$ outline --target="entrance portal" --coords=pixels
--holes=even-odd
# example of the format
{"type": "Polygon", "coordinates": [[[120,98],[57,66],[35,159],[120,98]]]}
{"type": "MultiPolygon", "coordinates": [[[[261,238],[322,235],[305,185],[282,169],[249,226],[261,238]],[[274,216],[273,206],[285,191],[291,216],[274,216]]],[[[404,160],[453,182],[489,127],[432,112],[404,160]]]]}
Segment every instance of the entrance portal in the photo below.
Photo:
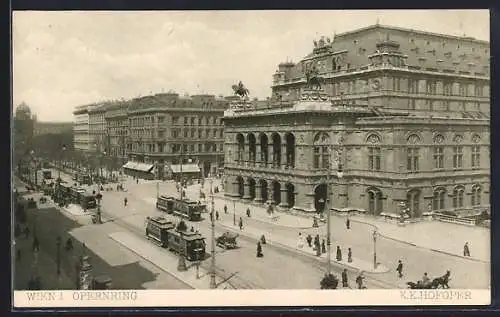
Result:
{"type": "Polygon", "coordinates": [[[323,212],[326,205],[327,191],[327,185],[325,184],[321,184],[315,187],[315,209],[317,213],[323,212]]]}

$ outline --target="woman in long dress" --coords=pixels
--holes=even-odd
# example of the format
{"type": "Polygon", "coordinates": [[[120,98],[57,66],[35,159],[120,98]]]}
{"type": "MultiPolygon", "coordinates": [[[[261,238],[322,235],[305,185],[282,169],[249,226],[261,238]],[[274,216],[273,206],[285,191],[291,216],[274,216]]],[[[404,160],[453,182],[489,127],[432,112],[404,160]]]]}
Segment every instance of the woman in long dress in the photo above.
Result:
{"type": "Polygon", "coordinates": [[[303,236],[302,236],[301,232],[299,232],[298,243],[298,248],[301,249],[303,248],[304,244],[303,236]]]}

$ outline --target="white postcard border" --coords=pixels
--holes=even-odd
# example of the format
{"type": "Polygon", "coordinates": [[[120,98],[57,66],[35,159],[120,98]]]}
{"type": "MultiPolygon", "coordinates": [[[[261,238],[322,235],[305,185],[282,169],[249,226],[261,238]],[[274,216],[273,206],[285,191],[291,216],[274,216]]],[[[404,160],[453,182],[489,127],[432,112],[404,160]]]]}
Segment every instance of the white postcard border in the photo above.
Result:
{"type": "Polygon", "coordinates": [[[114,290],[92,291],[14,291],[13,304],[14,308],[55,308],[116,307],[224,307],[253,306],[379,306],[392,305],[396,306],[417,305],[443,305],[447,306],[464,305],[491,305],[491,290],[462,290],[444,289],[418,290],[402,289],[400,290],[257,290],[114,290]]]}

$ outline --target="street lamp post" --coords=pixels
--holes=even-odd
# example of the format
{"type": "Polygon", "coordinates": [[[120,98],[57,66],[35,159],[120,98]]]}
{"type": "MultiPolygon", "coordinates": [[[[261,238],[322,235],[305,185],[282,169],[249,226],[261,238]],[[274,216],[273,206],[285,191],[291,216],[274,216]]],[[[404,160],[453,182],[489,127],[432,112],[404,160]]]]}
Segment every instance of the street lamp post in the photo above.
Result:
{"type": "Polygon", "coordinates": [[[62,165],[61,167],[62,158],[66,149],[66,146],[64,145],[63,144],[62,149],[60,156],[60,162],[58,170],[58,177],[57,181],[58,185],[58,195],[57,193],[59,203],[61,203],[61,171],[62,165]]]}
{"type": "Polygon", "coordinates": [[[215,224],[214,220],[215,214],[215,207],[213,191],[213,181],[211,178],[210,182],[210,186],[211,204],[212,207],[211,212],[212,216],[211,217],[211,262],[210,283],[210,289],[214,289],[217,288],[216,282],[215,265],[215,224]]]}
{"type": "Polygon", "coordinates": [[[235,202],[237,201],[233,200],[233,225],[237,226],[236,225],[236,221],[235,206],[235,202]]]}
{"type": "MultiPolygon", "coordinates": [[[[180,184],[181,182],[180,191],[180,200],[182,203],[183,199],[183,192],[184,190],[182,181],[183,179],[182,164],[183,154],[183,150],[181,145],[180,154],[180,184]]],[[[184,251],[179,250],[179,254],[178,265],[177,267],[178,271],[186,271],[187,269],[184,256],[184,251]]],[[[180,217],[179,219],[179,224],[182,220],[180,217]]]]}
{"type": "Polygon", "coordinates": [[[56,256],[57,264],[56,262],[57,268],[57,274],[59,278],[61,272],[60,269],[60,252],[61,242],[61,238],[59,235],[56,239],[56,246],[57,248],[56,252],[56,256]]]}
{"type": "Polygon", "coordinates": [[[373,234],[374,251],[373,255],[374,269],[378,268],[377,267],[377,256],[376,249],[377,235],[377,231],[375,230],[374,229],[373,234]]]}

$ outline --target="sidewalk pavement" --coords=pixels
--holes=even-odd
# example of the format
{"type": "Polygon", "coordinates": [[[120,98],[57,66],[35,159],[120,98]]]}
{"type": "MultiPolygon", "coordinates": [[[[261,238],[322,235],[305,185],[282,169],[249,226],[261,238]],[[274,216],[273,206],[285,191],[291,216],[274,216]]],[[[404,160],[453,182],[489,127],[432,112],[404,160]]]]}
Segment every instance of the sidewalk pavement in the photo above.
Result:
{"type": "MultiPolygon", "coordinates": [[[[209,289],[210,283],[210,277],[208,272],[201,266],[199,268],[199,277],[197,279],[196,270],[186,259],[186,265],[189,269],[185,271],[178,271],[177,267],[179,259],[177,255],[155,245],[146,239],[142,239],[128,232],[117,232],[109,234],[110,238],[124,246],[149,262],[153,263],[160,268],[176,277],[195,289],[209,289]]],[[[228,283],[223,283],[218,288],[223,289],[232,288],[228,283]]],[[[221,278],[216,275],[216,283],[218,284],[222,282],[221,278]]]]}
{"type": "Polygon", "coordinates": [[[466,257],[469,259],[484,262],[490,262],[490,229],[476,226],[468,226],[437,221],[425,221],[407,224],[403,227],[398,226],[397,224],[388,222],[368,216],[359,215],[357,216],[350,216],[351,221],[367,224],[377,228],[378,232],[386,238],[391,239],[396,241],[442,253],[463,258],[463,244],[468,241],[471,252],[471,257],[466,257]]]}
{"type": "MultiPolygon", "coordinates": [[[[269,232],[265,232],[266,243],[280,247],[285,247],[289,249],[292,249],[297,252],[322,259],[322,261],[326,261],[327,255],[325,252],[318,257],[316,251],[309,247],[304,236],[303,244],[304,244],[302,248],[299,247],[299,239],[293,240],[278,234],[274,235],[269,232]]],[[[352,270],[358,270],[373,273],[385,273],[390,270],[382,264],[379,264],[375,270],[373,263],[362,259],[354,257],[352,258],[352,262],[347,262],[347,255],[345,252],[341,261],[336,261],[336,251],[332,246],[331,257],[332,264],[341,265],[352,270]]],[[[245,235],[255,239],[260,239],[262,235],[262,230],[244,226],[242,230],[239,230],[228,217],[220,217],[216,223],[221,225],[227,229],[239,234],[245,235]]]]}
{"type": "MultiPolygon", "coordinates": [[[[371,216],[355,215],[357,216],[350,216],[351,221],[362,223],[372,226],[377,229],[378,233],[386,238],[433,251],[455,256],[463,257],[463,245],[467,241],[472,252],[470,259],[485,262],[490,262],[490,229],[481,227],[473,227],[436,221],[424,221],[408,224],[402,227],[371,216]],[[463,241],[456,239],[457,236],[464,237],[463,241]]],[[[236,203],[236,214],[237,218],[245,216],[240,210],[251,208],[253,219],[265,222],[279,226],[304,229],[312,227],[313,215],[297,212],[290,213],[278,211],[274,213],[279,218],[275,220],[266,216],[267,214],[266,208],[257,206],[250,203],[246,203],[223,196],[223,193],[216,193],[214,199],[217,205],[218,200],[224,201],[228,208],[228,212],[232,213],[233,205],[232,201],[236,203]]],[[[334,215],[334,217],[345,219],[346,216],[334,215]]],[[[324,227],[325,223],[320,222],[319,225],[324,227]]],[[[208,204],[210,202],[209,197],[207,197],[208,204]]]]}

